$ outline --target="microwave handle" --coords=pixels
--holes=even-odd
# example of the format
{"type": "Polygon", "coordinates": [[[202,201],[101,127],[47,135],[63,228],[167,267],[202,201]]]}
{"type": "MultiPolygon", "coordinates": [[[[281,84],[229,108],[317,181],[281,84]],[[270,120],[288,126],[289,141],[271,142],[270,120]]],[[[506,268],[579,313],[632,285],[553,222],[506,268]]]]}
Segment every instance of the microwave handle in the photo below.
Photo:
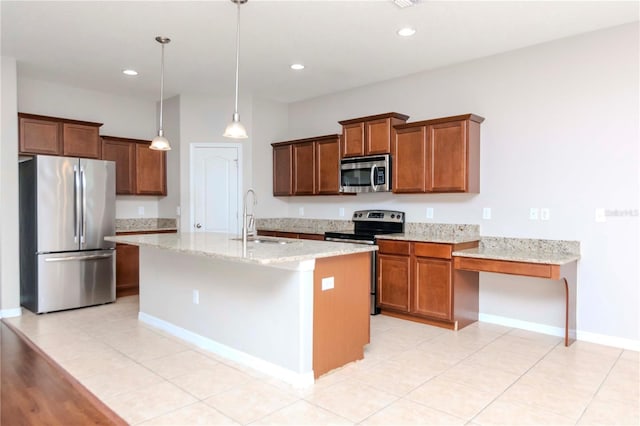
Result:
{"type": "Polygon", "coordinates": [[[377,166],[376,165],[372,165],[371,170],[371,177],[370,175],[371,185],[374,192],[378,190],[378,185],[375,184],[375,171],[377,168],[377,166]]]}

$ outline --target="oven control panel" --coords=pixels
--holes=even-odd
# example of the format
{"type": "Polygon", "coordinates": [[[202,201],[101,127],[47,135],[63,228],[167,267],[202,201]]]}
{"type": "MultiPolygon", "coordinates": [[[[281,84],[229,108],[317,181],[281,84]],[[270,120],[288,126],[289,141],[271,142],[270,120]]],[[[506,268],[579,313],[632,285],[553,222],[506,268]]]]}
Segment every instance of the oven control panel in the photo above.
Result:
{"type": "Polygon", "coordinates": [[[387,210],[361,210],[359,211],[355,211],[353,215],[353,221],[364,221],[387,222],[399,222],[403,223],[405,215],[404,212],[387,210]]]}

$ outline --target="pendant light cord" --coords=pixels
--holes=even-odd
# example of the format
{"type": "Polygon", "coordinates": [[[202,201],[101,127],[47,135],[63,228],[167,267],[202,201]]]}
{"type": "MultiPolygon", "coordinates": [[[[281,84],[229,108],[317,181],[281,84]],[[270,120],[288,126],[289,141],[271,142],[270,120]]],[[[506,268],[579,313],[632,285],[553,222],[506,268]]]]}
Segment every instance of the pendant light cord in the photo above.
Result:
{"type": "Polygon", "coordinates": [[[237,23],[236,46],[236,62],[235,85],[235,104],[234,117],[236,117],[238,113],[238,101],[239,79],[239,54],[240,32],[240,1],[237,1],[237,23]]]}
{"type": "Polygon", "coordinates": [[[161,43],[162,47],[161,48],[161,82],[160,89],[161,87],[160,100],[160,108],[159,129],[159,135],[163,137],[163,109],[164,75],[164,52],[165,44],[161,43]]]}

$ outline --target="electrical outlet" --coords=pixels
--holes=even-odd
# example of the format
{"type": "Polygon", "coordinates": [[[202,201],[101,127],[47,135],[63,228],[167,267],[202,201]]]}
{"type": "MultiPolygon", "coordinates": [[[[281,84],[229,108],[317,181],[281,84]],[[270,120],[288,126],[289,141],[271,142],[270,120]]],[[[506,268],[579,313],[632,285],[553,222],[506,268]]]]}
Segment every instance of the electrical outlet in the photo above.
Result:
{"type": "Polygon", "coordinates": [[[193,304],[199,304],[199,290],[195,289],[193,291],[193,304]]]}
{"type": "Polygon", "coordinates": [[[530,208],[529,217],[530,220],[538,220],[539,218],[539,208],[530,208]]]}
{"type": "Polygon", "coordinates": [[[491,219],[491,208],[487,207],[484,207],[482,213],[482,218],[485,219],[491,219]]]}
{"type": "Polygon", "coordinates": [[[140,216],[144,216],[144,212],[145,212],[144,206],[139,206],[138,209],[138,215],[140,216]]]}
{"type": "Polygon", "coordinates": [[[334,287],[334,277],[329,277],[325,278],[322,278],[321,283],[321,287],[322,291],[324,291],[335,288],[334,287]]]}
{"type": "Polygon", "coordinates": [[[551,220],[550,219],[550,209],[548,208],[541,208],[540,211],[540,220],[545,221],[551,220]]]}
{"type": "Polygon", "coordinates": [[[304,207],[299,207],[299,216],[304,216],[304,207]]]}
{"type": "Polygon", "coordinates": [[[180,216],[181,214],[181,210],[180,206],[177,206],[176,209],[176,216],[180,216]]]}
{"type": "Polygon", "coordinates": [[[339,217],[344,217],[345,215],[345,209],[343,208],[339,208],[339,217]]]}
{"type": "Polygon", "coordinates": [[[595,213],[595,221],[598,222],[606,222],[605,208],[596,208],[595,213]]]}
{"type": "Polygon", "coordinates": [[[427,207],[426,210],[426,218],[429,219],[433,219],[434,215],[434,209],[430,207],[427,207]]]}

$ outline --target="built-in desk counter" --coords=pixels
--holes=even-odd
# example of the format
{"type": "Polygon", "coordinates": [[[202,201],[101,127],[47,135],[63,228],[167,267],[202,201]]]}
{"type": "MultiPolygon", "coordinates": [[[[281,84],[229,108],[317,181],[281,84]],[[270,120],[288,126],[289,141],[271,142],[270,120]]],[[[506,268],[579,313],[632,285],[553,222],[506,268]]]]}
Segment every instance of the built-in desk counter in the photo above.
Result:
{"type": "Polygon", "coordinates": [[[576,316],[577,262],[580,258],[579,251],[579,242],[573,241],[541,240],[525,239],[482,237],[479,247],[452,252],[454,269],[475,272],[489,272],[543,278],[563,281],[565,288],[565,346],[569,345],[576,339],[576,316]]]}

